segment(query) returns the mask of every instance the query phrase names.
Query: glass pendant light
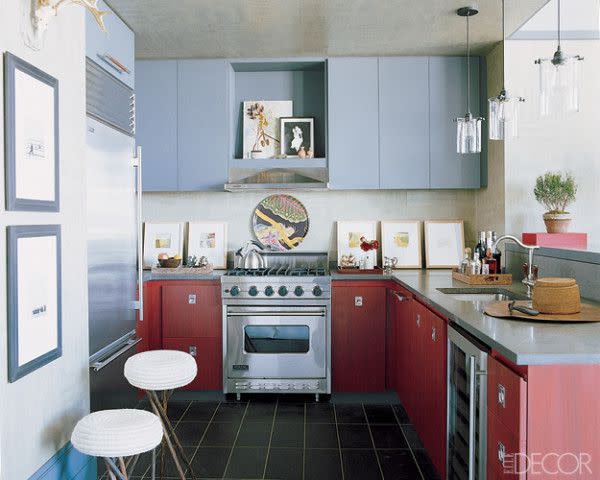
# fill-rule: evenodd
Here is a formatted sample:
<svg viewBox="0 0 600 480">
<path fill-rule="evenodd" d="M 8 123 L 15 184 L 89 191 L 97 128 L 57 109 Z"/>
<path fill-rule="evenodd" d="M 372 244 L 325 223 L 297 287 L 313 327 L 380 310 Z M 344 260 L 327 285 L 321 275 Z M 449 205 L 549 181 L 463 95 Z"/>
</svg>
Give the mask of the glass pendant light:
<svg viewBox="0 0 600 480">
<path fill-rule="evenodd" d="M 502 0 L 502 46 L 503 50 L 502 67 L 502 77 L 503 85 L 499 95 L 488 99 L 489 113 L 489 138 L 492 140 L 504 140 L 505 138 L 517 136 L 518 126 L 518 115 L 519 103 L 524 102 L 524 98 L 520 97 L 510 97 L 505 87 L 506 83 L 504 54 L 505 28 L 505 0 Z"/>
<path fill-rule="evenodd" d="M 458 9 L 457 14 L 462 17 L 466 17 L 467 37 L 467 112 L 464 117 L 456 118 L 457 128 L 457 153 L 462 154 L 481 153 L 481 123 L 484 118 L 478 117 L 473 117 L 471 110 L 471 102 L 470 98 L 471 92 L 470 59 L 470 39 L 469 18 L 477 14 L 479 11 L 471 7 L 465 7 Z"/>
<path fill-rule="evenodd" d="M 558 47 L 552 58 L 540 58 L 534 61 L 539 65 L 540 95 L 540 111 L 543 116 L 579 111 L 579 63 L 585 59 L 579 55 L 568 56 L 561 51 L 561 2 L 557 0 L 558 5 L 557 12 L 558 18 L 557 33 Z"/>
</svg>

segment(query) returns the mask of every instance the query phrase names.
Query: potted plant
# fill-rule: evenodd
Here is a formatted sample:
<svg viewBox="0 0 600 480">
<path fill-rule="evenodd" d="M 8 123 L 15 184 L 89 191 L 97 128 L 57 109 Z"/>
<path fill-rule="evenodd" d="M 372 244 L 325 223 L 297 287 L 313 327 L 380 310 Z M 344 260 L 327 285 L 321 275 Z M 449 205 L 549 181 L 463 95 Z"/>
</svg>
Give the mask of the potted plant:
<svg viewBox="0 0 600 480">
<path fill-rule="evenodd" d="M 543 217 L 546 227 L 548 233 L 563 233 L 567 232 L 571 221 L 571 216 L 567 209 L 568 205 L 572 203 L 575 199 L 577 191 L 577 185 L 574 178 L 570 173 L 552 172 L 548 172 L 537 178 L 534 193 L 536 200 L 543 205 L 547 210 Z"/>
</svg>

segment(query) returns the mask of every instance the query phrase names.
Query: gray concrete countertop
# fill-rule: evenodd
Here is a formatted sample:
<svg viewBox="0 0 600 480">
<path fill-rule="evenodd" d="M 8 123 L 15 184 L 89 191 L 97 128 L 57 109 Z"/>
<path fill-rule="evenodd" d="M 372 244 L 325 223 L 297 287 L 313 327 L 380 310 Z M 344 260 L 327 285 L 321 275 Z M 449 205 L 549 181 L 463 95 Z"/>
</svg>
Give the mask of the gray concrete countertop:
<svg viewBox="0 0 600 480">
<path fill-rule="evenodd" d="M 575 364 L 600 363 L 600 323 L 562 323 L 540 322 L 494 318 L 484 314 L 482 304 L 457 300 L 437 290 L 449 287 L 464 288 L 469 286 L 452 279 L 450 270 L 396 270 L 391 276 L 375 275 L 360 275 L 332 274 L 332 280 L 362 280 L 393 279 L 419 297 L 424 302 L 488 346 L 496 350 L 508 359 L 518 365 Z M 519 282 L 515 282 L 512 286 L 498 287 L 520 294 L 525 294 L 525 287 Z"/>
<path fill-rule="evenodd" d="M 209 274 L 202 275 L 187 273 L 182 272 L 181 274 L 166 274 L 155 273 L 149 270 L 145 270 L 143 276 L 143 282 L 152 281 L 175 280 L 175 281 L 190 280 L 204 281 L 211 280 L 219 280 L 226 270 L 215 270 Z"/>
</svg>

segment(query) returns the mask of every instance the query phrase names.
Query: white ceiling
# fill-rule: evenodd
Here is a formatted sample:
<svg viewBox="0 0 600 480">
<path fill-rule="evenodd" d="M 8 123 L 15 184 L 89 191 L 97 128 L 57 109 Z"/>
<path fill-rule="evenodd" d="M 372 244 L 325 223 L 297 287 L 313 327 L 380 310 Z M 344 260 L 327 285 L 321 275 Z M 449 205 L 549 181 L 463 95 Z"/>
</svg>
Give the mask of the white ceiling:
<svg viewBox="0 0 600 480">
<path fill-rule="evenodd" d="M 455 14 L 457 8 L 470 4 L 463 0 L 109 0 L 108 2 L 136 33 L 136 54 L 138 58 L 248 57 L 325 56 L 356 55 L 438 55 L 461 54 L 465 49 L 465 20 Z M 501 39 L 501 0 L 481 0 L 476 4 L 481 13 L 472 19 L 472 42 L 476 53 L 484 52 Z M 506 0 L 508 33 L 515 31 L 549 0 Z"/>
</svg>

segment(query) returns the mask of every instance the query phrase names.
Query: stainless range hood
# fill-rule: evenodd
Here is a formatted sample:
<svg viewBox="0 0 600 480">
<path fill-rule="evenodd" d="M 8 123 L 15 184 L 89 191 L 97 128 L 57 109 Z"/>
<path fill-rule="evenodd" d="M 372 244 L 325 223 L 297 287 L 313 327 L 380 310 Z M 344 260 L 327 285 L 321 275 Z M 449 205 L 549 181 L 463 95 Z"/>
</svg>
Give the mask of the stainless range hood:
<svg viewBox="0 0 600 480">
<path fill-rule="evenodd" d="M 328 190 L 328 182 L 322 178 L 326 178 L 326 169 L 316 169 L 310 172 L 312 174 L 314 171 L 314 176 L 310 176 L 308 171 L 304 170 L 300 173 L 291 169 L 275 168 L 253 173 L 224 185 L 225 190 L 231 192 L 265 190 L 304 190 L 321 191 Z M 236 176 L 233 170 L 229 180 L 232 176 Z"/>
</svg>

